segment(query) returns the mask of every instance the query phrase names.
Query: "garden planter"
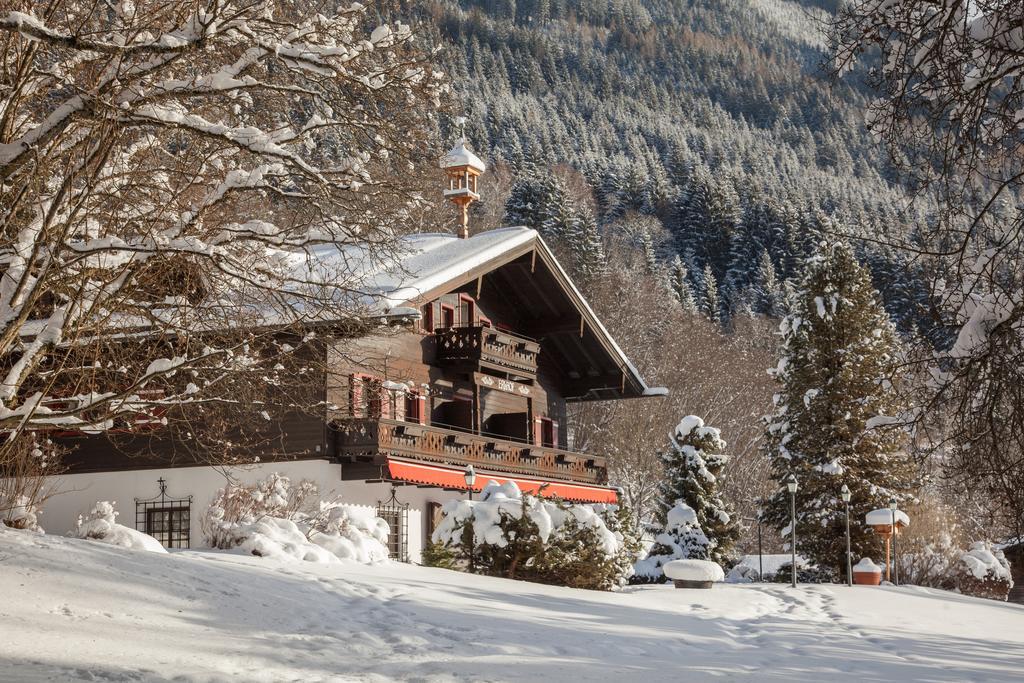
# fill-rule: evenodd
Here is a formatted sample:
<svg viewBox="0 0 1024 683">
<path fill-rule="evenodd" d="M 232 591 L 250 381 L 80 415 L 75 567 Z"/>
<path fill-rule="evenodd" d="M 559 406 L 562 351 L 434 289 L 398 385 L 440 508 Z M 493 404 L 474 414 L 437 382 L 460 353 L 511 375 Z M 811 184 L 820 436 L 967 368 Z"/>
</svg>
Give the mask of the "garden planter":
<svg viewBox="0 0 1024 683">
<path fill-rule="evenodd" d="M 715 581 L 724 581 L 724 572 L 718 564 L 705 560 L 686 559 L 671 561 L 663 566 L 664 575 L 673 581 L 676 588 L 710 589 Z"/>
<path fill-rule="evenodd" d="M 882 569 L 868 558 L 863 558 L 857 565 L 853 567 L 853 579 L 855 584 L 860 585 L 866 585 L 879 586 L 881 579 Z"/>
</svg>

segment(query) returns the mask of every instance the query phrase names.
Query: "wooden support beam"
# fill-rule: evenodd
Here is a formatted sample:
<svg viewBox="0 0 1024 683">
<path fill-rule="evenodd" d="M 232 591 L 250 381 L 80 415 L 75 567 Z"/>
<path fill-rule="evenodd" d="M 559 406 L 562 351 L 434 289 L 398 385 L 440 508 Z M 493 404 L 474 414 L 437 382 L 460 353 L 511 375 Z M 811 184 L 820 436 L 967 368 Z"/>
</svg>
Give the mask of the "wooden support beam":
<svg viewBox="0 0 1024 683">
<path fill-rule="evenodd" d="M 536 260 L 537 253 L 535 248 L 531 253 L 531 259 L 530 272 L 533 273 L 535 272 Z"/>
<path fill-rule="evenodd" d="M 584 336 L 585 326 L 585 320 L 583 316 L 581 314 L 579 324 L 579 335 L 581 339 Z"/>
<path fill-rule="evenodd" d="M 476 289 L 476 294 L 475 299 L 479 300 L 481 296 L 482 285 L 483 275 L 481 275 L 477 278 Z"/>
</svg>

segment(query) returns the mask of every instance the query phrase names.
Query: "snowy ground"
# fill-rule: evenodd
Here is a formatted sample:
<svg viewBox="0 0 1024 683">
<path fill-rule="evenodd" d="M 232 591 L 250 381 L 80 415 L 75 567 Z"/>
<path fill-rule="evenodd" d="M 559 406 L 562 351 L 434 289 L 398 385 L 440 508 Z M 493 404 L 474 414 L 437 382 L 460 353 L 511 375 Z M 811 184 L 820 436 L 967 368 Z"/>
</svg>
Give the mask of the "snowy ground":
<svg viewBox="0 0 1024 683">
<path fill-rule="evenodd" d="M 284 564 L 252 557 L 193 551 L 162 555 L 122 549 L 91 542 L 0 530 L 0 681 L 118 680 L 257 681 L 509 680 L 532 681 L 695 681 L 712 679 L 905 681 L 910 680 L 1018 680 L 1024 667 L 1024 608 L 924 589 L 757 586 L 719 585 L 709 592 L 648 587 L 612 594 L 563 589 L 396 564 L 381 567 Z"/>
</svg>

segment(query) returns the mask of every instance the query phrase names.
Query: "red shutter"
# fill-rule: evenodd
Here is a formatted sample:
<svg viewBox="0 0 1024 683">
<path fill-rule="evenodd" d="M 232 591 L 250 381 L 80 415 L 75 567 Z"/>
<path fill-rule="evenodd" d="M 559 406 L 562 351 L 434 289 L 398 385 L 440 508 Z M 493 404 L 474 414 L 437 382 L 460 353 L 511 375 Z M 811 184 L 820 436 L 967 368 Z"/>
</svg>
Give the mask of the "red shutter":
<svg viewBox="0 0 1024 683">
<path fill-rule="evenodd" d="M 533 429 L 533 444 L 540 447 L 543 443 L 543 423 L 542 418 L 535 418 Z"/>
<path fill-rule="evenodd" d="M 423 329 L 427 332 L 432 333 L 434 330 L 434 304 L 431 302 L 424 306 Z"/>
<path fill-rule="evenodd" d="M 417 398 L 417 402 L 419 407 L 418 418 L 419 425 L 427 425 L 427 396 L 422 392 Z"/>
</svg>

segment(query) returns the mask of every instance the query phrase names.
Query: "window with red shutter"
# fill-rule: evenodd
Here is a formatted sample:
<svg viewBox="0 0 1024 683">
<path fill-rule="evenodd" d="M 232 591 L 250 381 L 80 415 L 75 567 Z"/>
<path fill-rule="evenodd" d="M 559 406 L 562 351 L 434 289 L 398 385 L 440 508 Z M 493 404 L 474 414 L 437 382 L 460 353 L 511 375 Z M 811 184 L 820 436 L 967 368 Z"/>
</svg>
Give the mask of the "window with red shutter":
<svg viewBox="0 0 1024 683">
<path fill-rule="evenodd" d="M 423 316 L 422 325 L 425 332 L 432 333 L 434 330 L 434 304 L 432 302 L 423 306 Z"/>
<path fill-rule="evenodd" d="M 451 306 L 445 305 L 441 305 L 441 327 L 446 329 L 455 327 L 455 309 Z"/>
</svg>

